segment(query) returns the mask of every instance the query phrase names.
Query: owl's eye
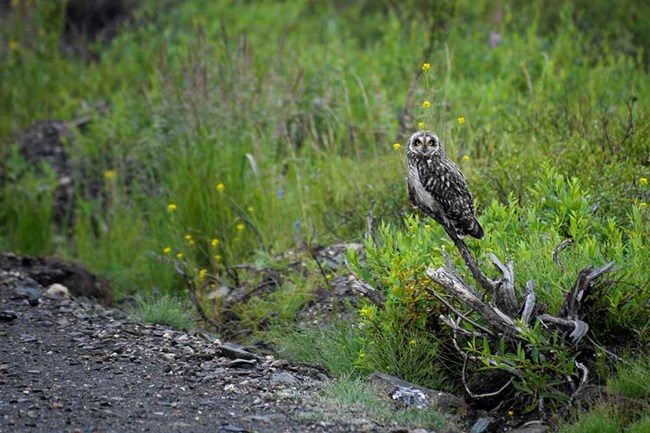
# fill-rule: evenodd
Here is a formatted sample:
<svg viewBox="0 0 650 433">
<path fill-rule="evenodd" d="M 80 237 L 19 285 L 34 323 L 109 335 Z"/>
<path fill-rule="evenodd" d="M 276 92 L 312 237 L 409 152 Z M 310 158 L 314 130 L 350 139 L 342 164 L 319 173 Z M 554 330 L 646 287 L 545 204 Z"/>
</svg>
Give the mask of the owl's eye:
<svg viewBox="0 0 650 433">
<path fill-rule="evenodd" d="M 434 146 L 435 142 L 434 140 L 429 140 L 427 143 L 428 146 Z"/>
<path fill-rule="evenodd" d="M 417 146 L 418 146 L 422 145 L 422 141 L 420 139 L 416 139 L 414 143 L 416 147 Z"/>
</svg>

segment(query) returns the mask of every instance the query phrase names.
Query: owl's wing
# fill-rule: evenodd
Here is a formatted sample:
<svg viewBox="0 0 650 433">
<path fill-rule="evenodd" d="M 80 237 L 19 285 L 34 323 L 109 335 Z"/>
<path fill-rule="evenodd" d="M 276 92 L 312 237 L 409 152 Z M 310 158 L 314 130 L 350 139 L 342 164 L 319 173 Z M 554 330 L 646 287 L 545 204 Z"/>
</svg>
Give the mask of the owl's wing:
<svg viewBox="0 0 650 433">
<path fill-rule="evenodd" d="M 478 238 L 483 238 L 483 230 L 474 215 L 474 210 L 473 197 L 469 191 L 463 174 L 453 162 L 447 158 L 443 158 L 438 165 L 434 173 L 426 179 L 423 185 L 426 190 L 432 197 L 435 201 L 439 203 L 444 217 L 454 226 L 460 235 L 468 234 Z"/>
</svg>

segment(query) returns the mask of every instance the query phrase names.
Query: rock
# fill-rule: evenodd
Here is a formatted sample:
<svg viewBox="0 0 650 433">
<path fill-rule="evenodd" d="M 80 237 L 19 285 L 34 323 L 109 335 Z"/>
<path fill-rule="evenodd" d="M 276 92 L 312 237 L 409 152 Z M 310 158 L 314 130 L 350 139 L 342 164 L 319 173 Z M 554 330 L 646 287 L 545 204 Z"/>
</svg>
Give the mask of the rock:
<svg viewBox="0 0 650 433">
<path fill-rule="evenodd" d="M 270 382 L 274 384 L 279 384 L 291 386 L 296 385 L 300 382 L 294 375 L 288 372 L 281 372 L 279 373 L 275 373 L 270 376 Z"/>
<path fill-rule="evenodd" d="M 493 420 L 495 419 L 488 417 L 481 417 L 475 422 L 470 431 L 470 433 L 481 433 L 485 431 Z"/>
<path fill-rule="evenodd" d="M 229 367 L 238 368 L 250 368 L 256 365 L 257 361 L 254 359 L 246 359 L 238 358 L 229 362 L 228 365 Z"/>
<path fill-rule="evenodd" d="M 5 311 L 0 311 L 0 321 L 5 322 L 10 322 L 14 320 L 18 317 L 17 313 L 11 310 L 3 310 Z"/>
<path fill-rule="evenodd" d="M 368 378 L 368 383 L 376 389 L 382 395 L 393 398 L 399 391 L 402 395 L 408 390 L 415 395 L 415 391 L 420 391 L 425 397 L 423 404 L 426 407 L 432 407 L 445 414 L 465 414 L 469 412 L 470 408 L 464 400 L 452 394 L 426 388 L 410 383 L 384 373 L 372 373 Z"/>
<path fill-rule="evenodd" d="M 10 295 L 10 299 L 32 299 L 37 300 L 41 298 L 42 294 L 38 288 L 30 286 L 18 286 L 12 290 Z"/>
<path fill-rule="evenodd" d="M 238 358 L 252 360 L 257 360 L 259 357 L 245 350 L 240 347 L 230 343 L 222 343 L 219 348 L 223 356 L 233 359 L 234 358 Z"/>
<path fill-rule="evenodd" d="M 544 425 L 538 420 L 534 421 L 530 421 L 510 431 L 510 433 L 547 433 L 550 429 L 548 426 Z"/>
<path fill-rule="evenodd" d="M 69 261 L 54 257 L 21 256 L 11 253 L 0 253 L 0 270 L 13 274 L 19 273 L 21 282 L 28 278 L 35 282 L 39 286 L 48 287 L 57 283 L 68 288 L 71 296 L 93 298 L 105 304 L 110 304 L 113 299 L 113 294 L 107 281 L 96 276 L 80 265 Z M 25 286 L 33 298 L 36 294 L 32 285 L 19 284 L 13 287 Z M 42 296 L 38 291 L 38 297 Z"/>
<path fill-rule="evenodd" d="M 54 300 L 64 300 L 70 298 L 70 294 L 68 288 L 60 284 L 56 283 L 49 286 L 44 296 L 49 299 Z"/>
<path fill-rule="evenodd" d="M 399 386 L 398 388 L 391 396 L 393 400 L 399 400 L 403 401 L 406 406 L 414 406 L 419 409 L 423 409 L 428 407 L 427 396 L 420 390 L 409 387 L 405 387 Z"/>
</svg>

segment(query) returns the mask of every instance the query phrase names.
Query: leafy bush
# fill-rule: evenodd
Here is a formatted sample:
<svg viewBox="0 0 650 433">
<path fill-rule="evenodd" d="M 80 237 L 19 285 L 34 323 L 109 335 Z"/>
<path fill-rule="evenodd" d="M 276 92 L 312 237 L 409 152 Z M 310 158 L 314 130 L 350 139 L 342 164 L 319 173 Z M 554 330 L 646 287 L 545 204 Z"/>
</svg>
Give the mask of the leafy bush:
<svg viewBox="0 0 650 433">
<path fill-rule="evenodd" d="M 130 311 L 130 316 L 136 320 L 145 323 L 153 323 L 167 325 L 175 329 L 182 330 L 188 330 L 192 328 L 194 324 L 194 317 L 191 305 L 174 297 L 167 295 L 162 295 L 158 296 L 149 295 L 136 297 L 137 306 Z"/>
</svg>

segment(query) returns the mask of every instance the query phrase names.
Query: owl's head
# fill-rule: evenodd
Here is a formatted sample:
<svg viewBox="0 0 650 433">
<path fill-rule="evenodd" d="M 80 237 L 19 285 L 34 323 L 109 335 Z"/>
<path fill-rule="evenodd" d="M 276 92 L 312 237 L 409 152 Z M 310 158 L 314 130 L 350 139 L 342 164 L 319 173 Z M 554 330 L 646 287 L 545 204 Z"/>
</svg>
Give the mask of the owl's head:
<svg viewBox="0 0 650 433">
<path fill-rule="evenodd" d="M 408 151 L 410 152 L 427 156 L 432 156 L 443 152 L 440 145 L 440 141 L 437 135 L 431 131 L 424 130 L 420 130 L 411 135 L 408 141 Z"/>
</svg>

